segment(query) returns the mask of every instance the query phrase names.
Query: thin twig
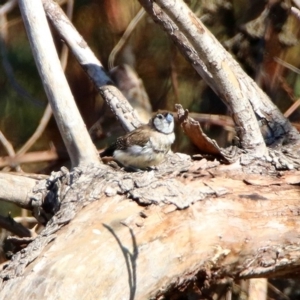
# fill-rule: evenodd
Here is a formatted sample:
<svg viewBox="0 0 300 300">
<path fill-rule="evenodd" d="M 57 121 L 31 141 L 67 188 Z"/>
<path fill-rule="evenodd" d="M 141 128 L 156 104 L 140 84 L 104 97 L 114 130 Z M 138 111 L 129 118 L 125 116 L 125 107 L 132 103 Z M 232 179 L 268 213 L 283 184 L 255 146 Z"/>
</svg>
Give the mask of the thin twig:
<svg viewBox="0 0 300 300">
<path fill-rule="evenodd" d="M 3 228 L 20 237 L 31 237 L 31 235 L 30 230 L 25 227 L 21 224 L 17 222 L 9 215 L 6 217 L 0 216 L 0 227 Z"/>
<path fill-rule="evenodd" d="M 13 157 L 15 154 L 15 152 L 12 145 L 6 138 L 0 130 L 0 140 L 2 144 L 6 150 L 9 156 Z"/>
<path fill-rule="evenodd" d="M 274 61 L 275 61 L 279 64 L 292 71 L 296 73 L 296 74 L 300 74 L 300 69 L 296 67 L 295 66 L 288 63 L 278 57 L 274 57 Z"/>
<path fill-rule="evenodd" d="M 288 300 L 292 299 L 291 298 L 287 296 L 281 291 L 272 284 L 269 281 L 268 284 L 268 288 L 273 291 L 277 296 L 278 294 L 279 299 Z"/>
<path fill-rule="evenodd" d="M 22 155 L 14 156 L 13 157 L 9 156 L 0 157 L 0 167 L 11 166 L 17 165 L 25 163 L 42 162 L 57 160 L 60 157 L 61 158 L 64 156 L 61 152 L 59 157 L 57 153 L 53 150 L 47 150 L 45 151 L 37 151 L 26 153 Z M 67 158 L 67 154 L 66 152 L 66 157 L 64 158 Z"/>
<path fill-rule="evenodd" d="M 33 134 L 26 142 L 17 152 L 17 156 L 19 156 L 27 152 L 31 147 L 43 133 L 52 115 L 52 113 L 51 106 L 48 104 L 40 121 L 38 126 Z"/>
<path fill-rule="evenodd" d="M 25 222 L 32 225 L 33 223 L 33 225 L 37 224 L 37 222 L 36 218 L 32 217 L 28 217 L 28 216 L 26 217 L 15 217 L 14 220 L 19 223 Z"/>
<path fill-rule="evenodd" d="M 277 63 L 290 70 L 297 74 L 300 74 L 300 69 L 296 67 L 295 66 L 288 63 L 278 57 L 274 57 L 274 61 L 278 62 Z M 284 114 L 285 117 L 289 117 L 300 105 L 300 99 L 299 99 L 295 102 L 294 102 Z M 300 13 L 300 12 L 298 9 L 299 13 Z"/>
<path fill-rule="evenodd" d="M 285 117 L 289 117 L 300 105 L 300 98 L 292 104 L 284 114 Z"/>
<path fill-rule="evenodd" d="M 6 138 L 0 130 L 0 140 L 7 152 L 9 156 L 9 160 L 13 159 L 15 156 L 15 151 L 12 145 Z M 21 172 L 23 172 L 22 171 L 21 167 L 17 164 L 9 164 L 9 166 L 14 168 L 16 171 Z"/>
<path fill-rule="evenodd" d="M 69 50 L 67 46 L 68 45 L 63 44 L 62 51 L 60 57 L 60 61 L 63 69 L 65 72 L 66 68 L 69 54 Z M 74 0 L 67 0 L 67 5 L 66 14 L 70 20 L 72 20 L 74 7 Z"/>
<path fill-rule="evenodd" d="M 295 7 L 291 7 L 291 12 L 295 15 L 298 20 L 300 20 L 300 10 L 299 9 Z"/>
<path fill-rule="evenodd" d="M 131 21 L 120 39 L 111 52 L 108 59 L 108 67 L 110 71 L 114 66 L 115 60 L 115 58 L 118 53 L 123 47 L 137 25 L 144 16 L 145 14 L 145 10 L 142 8 L 141 8 L 134 18 Z"/>
</svg>

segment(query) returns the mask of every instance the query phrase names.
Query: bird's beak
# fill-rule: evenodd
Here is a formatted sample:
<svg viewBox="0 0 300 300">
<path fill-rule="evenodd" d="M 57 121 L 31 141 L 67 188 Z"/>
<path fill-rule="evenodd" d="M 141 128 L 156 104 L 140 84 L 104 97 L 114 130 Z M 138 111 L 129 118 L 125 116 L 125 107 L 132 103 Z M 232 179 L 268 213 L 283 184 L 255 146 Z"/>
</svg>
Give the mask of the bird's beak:
<svg viewBox="0 0 300 300">
<path fill-rule="evenodd" d="M 174 119 L 172 114 L 168 113 L 166 117 L 166 119 L 168 123 L 172 123 Z"/>
</svg>

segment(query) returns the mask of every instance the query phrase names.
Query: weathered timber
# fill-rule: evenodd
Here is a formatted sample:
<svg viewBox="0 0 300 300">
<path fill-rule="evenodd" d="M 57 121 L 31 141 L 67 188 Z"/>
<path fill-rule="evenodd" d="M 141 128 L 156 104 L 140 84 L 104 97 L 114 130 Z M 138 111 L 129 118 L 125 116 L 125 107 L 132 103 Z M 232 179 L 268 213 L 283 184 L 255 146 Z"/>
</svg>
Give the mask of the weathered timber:
<svg viewBox="0 0 300 300">
<path fill-rule="evenodd" d="M 229 176 L 230 172 L 226 170 L 227 178 L 209 162 L 203 161 L 188 163 L 178 172 L 155 171 L 129 174 L 121 171 L 115 171 L 106 166 L 90 169 L 95 176 L 83 174 L 78 179 L 69 181 L 70 188 L 63 197 L 61 209 L 48 224 L 43 233 L 25 249 L 15 255 L 13 259 L 1 273 L 2 278 L 1 297 L 8 298 L 85 299 L 158 299 L 160 296 L 178 289 L 183 290 L 194 283 L 201 289 L 206 284 L 225 277 L 242 278 L 278 276 L 291 273 L 296 274 L 300 269 L 300 246 L 299 188 L 300 176 L 299 172 L 290 172 L 276 178 L 270 176 L 248 175 Z M 132 199 L 142 187 L 142 177 L 148 192 L 155 201 L 144 202 L 137 198 Z M 194 199 L 185 206 L 181 207 L 175 203 L 182 203 L 182 197 Z M 186 187 L 184 195 L 178 192 L 178 187 Z M 154 183 L 161 184 L 159 189 L 154 187 Z M 146 199 L 146 190 L 142 196 Z M 197 190 L 199 198 L 195 197 Z"/>
</svg>

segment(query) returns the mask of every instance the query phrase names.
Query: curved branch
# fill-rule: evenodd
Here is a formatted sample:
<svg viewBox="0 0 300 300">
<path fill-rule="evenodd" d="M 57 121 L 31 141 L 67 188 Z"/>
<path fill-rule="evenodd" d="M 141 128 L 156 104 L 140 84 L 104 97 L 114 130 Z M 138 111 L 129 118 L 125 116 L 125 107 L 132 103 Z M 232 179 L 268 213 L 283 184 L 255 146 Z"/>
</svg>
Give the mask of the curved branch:
<svg viewBox="0 0 300 300">
<path fill-rule="evenodd" d="M 108 61 L 108 66 L 109 70 L 110 70 L 115 67 L 115 59 L 117 55 L 124 46 L 126 42 L 127 42 L 133 31 L 137 25 L 144 16 L 145 15 L 145 11 L 142 7 L 139 11 L 131 21 L 124 32 L 122 36 L 118 42 L 114 47 L 109 56 Z"/>
<path fill-rule="evenodd" d="M 119 120 L 125 131 L 131 131 L 140 125 L 141 123 L 136 112 L 117 88 L 113 86 L 111 80 L 106 73 L 100 61 L 96 57 L 80 34 L 77 31 L 61 9 L 58 4 L 51 0 L 43 0 L 44 9 L 48 17 L 55 28 L 67 44 L 77 60 L 89 76 L 99 91 L 101 95 L 110 107 L 112 111 Z"/>
</svg>

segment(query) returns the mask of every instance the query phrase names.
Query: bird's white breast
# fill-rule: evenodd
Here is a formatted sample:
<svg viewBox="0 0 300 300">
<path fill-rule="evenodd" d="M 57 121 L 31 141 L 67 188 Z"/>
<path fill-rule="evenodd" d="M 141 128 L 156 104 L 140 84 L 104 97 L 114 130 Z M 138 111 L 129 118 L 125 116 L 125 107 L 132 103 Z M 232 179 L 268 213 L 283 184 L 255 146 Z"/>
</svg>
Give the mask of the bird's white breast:
<svg viewBox="0 0 300 300">
<path fill-rule="evenodd" d="M 143 146 L 137 145 L 133 145 L 124 150 L 115 150 L 113 155 L 114 159 L 121 163 L 124 166 L 137 168 L 144 169 L 148 167 L 157 165 L 162 162 L 166 154 L 170 149 L 171 144 L 175 141 L 175 134 L 173 133 L 167 135 L 157 132 L 152 132 L 149 141 Z"/>
</svg>

